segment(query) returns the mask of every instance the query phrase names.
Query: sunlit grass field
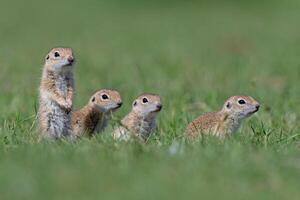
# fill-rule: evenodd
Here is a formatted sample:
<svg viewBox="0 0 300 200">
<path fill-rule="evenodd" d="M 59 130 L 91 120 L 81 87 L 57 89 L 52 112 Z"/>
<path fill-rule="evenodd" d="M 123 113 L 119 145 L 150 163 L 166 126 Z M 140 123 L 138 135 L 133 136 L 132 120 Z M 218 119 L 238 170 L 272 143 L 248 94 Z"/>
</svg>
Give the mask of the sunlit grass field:
<svg viewBox="0 0 300 200">
<path fill-rule="evenodd" d="M 65 199 L 198 199 L 300 199 L 300 49 L 300 1 L 234 1 L 181 1 L 90 0 L 84 1 L 0 0 L 0 195 L 0 200 L 25 199 Z M 77 62 L 74 70 L 76 82 L 75 110 L 87 102 L 93 92 L 101 88 L 116 88 L 122 95 L 124 105 L 115 115 L 109 127 L 104 134 L 91 139 L 85 138 L 76 142 L 61 141 L 39 142 L 35 119 L 38 102 L 37 92 L 44 58 L 50 49 L 59 46 L 73 47 Z M 184 143 L 183 133 L 187 123 L 200 114 L 220 109 L 227 98 L 237 94 L 251 95 L 261 103 L 261 110 L 244 123 L 236 135 L 223 142 L 209 137 L 193 144 Z M 159 116 L 157 131 L 145 145 L 138 142 L 126 143 L 115 143 L 110 136 L 111 129 L 131 108 L 131 104 L 135 97 L 144 92 L 161 94 L 164 107 Z"/>
</svg>

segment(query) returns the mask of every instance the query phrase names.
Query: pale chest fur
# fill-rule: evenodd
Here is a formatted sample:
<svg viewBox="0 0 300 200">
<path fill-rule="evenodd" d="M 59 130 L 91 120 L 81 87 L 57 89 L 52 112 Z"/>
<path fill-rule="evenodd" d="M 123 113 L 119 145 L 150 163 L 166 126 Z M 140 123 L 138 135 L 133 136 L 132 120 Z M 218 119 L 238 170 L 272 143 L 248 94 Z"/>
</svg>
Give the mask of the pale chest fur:
<svg viewBox="0 0 300 200">
<path fill-rule="evenodd" d="M 56 76 L 52 73 L 48 73 L 44 72 L 40 90 L 40 101 L 39 118 L 42 131 L 46 137 L 52 137 L 57 138 L 69 135 L 71 123 L 71 113 L 67 113 L 57 102 L 55 98 L 54 100 L 52 94 L 56 92 L 60 97 L 66 98 L 68 91 L 68 86 L 71 80 L 65 75 L 58 75 Z"/>
<path fill-rule="evenodd" d="M 115 129 L 113 134 L 115 139 L 129 139 L 132 134 L 135 136 L 140 138 L 144 140 L 148 138 L 155 128 L 156 127 L 155 118 L 146 118 L 132 114 L 130 114 L 124 118 L 121 123 L 123 125 Z"/>
<path fill-rule="evenodd" d="M 101 114 L 103 115 L 100 115 L 99 120 L 96 125 L 95 132 L 98 133 L 103 132 L 106 127 L 107 127 L 109 119 L 109 116 L 105 114 Z"/>
<path fill-rule="evenodd" d="M 153 120 L 142 119 L 138 121 L 137 121 L 135 125 L 132 126 L 132 130 L 134 130 L 134 133 L 144 138 L 148 138 L 151 133 L 155 128 L 155 121 Z"/>
<path fill-rule="evenodd" d="M 216 130 L 216 135 L 221 136 L 230 135 L 234 133 L 239 129 L 241 122 L 242 121 L 234 117 L 229 117 L 224 120 L 225 121 L 220 121 Z"/>
<path fill-rule="evenodd" d="M 60 95 L 66 97 L 67 95 L 68 89 L 68 85 L 70 85 L 70 78 L 65 75 L 60 75 L 57 78 L 56 82 L 55 80 L 55 86 L 57 90 Z"/>
</svg>

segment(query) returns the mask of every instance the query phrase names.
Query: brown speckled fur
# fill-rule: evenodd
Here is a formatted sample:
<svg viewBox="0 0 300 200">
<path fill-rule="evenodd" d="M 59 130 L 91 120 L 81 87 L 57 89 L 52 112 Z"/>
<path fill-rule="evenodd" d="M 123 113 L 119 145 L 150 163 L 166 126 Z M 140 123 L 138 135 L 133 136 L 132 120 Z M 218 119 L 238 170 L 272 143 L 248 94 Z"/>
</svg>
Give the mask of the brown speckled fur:
<svg viewBox="0 0 300 200">
<path fill-rule="evenodd" d="M 154 94 L 142 94 L 134 101 L 132 111 L 122 119 L 120 127 L 115 128 L 113 133 L 113 137 L 118 140 L 123 140 L 127 141 L 132 136 L 138 137 L 144 141 L 148 139 L 150 135 L 156 127 L 156 118 L 162 107 L 161 100 L 159 96 Z M 144 98 L 148 99 L 148 103 L 143 103 Z"/>
<path fill-rule="evenodd" d="M 194 120 L 188 125 L 185 133 L 188 139 L 192 140 L 197 138 L 203 134 L 211 134 L 216 136 L 220 138 L 224 138 L 227 136 L 232 134 L 237 131 L 243 119 L 248 117 L 259 110 L 259 104 L 256 100 L 249 96 L 233 96 L 228 99 L 221 110 L 217 112 L 207 113 L 199 117 Z M 240 100 L 244 100 L 246 103 L 241 105 L 237 102 Z"/>
<path fill-rule="evenodd" d="M 74 59 L 72 50 L 69 48 L 53 48 L 49 53 L 46 58 L 39 90 L 39 95 L 40 105 L 38 114 L 39 120 L 39 125 L 40 131 L 43 137 L 48 138 L 56 138 L 65 137 L 70 135 L 71 118 L 71 114 L 73 97 L 74 87 L 73 72 L 73 66 L 72 66 Z M 55 57 L 55 53 L 59 53 L 59 57 Z"/>
<path fill-rule="evenodd" d="M 83 135 L 92 136 L 95 134 L 103 131 L 107 125 L 109 118 L 111 113 L 121 107 L 122 101 L 120 94 L 116 90 L 103 89 L 96 92 L 91 98 L 88 104 L 81 109 L 73 113 L 72 120 L 72 133 L 78 137 L 85 136 Z M 105 100 L 102 99 L 102 95 L 106 94 L 105 95 L 109 98 Z"/>
</svg>

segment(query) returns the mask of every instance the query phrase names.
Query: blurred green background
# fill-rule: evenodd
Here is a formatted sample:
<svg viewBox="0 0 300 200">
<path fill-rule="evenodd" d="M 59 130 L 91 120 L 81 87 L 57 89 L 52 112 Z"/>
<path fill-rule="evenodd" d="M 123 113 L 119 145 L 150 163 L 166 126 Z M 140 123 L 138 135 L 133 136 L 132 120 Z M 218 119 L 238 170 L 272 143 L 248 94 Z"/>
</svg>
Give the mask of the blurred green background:
<svg viewBox="0 0 300 200">
<path fill-rule="evenodd" d="M 120 0 L 69 0 L 61 1 L 29 0 L 25 1 L 9 0 L 0 0 L 0 195 L 0 199 L 118 199 L 181 199 L 185 198 L 228 199 L 299 199 L 300 177 L 300 88 L 299 84 L 300 72 L 300 2 L 295 0 L 230 1 Z M 52 143 L 38 142 L 35 126 L 35 111 L 37 107 L 37 94 L 44 57 L 50 49 L 58 46 L 68 46 L 74 49 L 77 61 L 75 69 L 76 85 L 75 108 L 79 108 L 87 102 L 93 92 L 100 88 L 113 88 L 119 90 L 123 98 L 124 106 L 116 114 L 112 125 L 129 111 L 134 98 L 144 92 L 158 93 L 162 96 L 164 107 L 158 119 L 158 130 L 148 144 L 132 143 L 128 144 L 114 143 L 109 135 L 112 126 L 102 135 L 92 139 L 84 139 L 74 143 L 62 141 Z M 223 142 L 210 138 L 191 145 L 182 142 L 182 136 L 187 123 L 200 114 L 219 109 L 227 97 L 237 94 L 251 95 L 261 102 L 262 108 L 255 116 L 245 122 L 236 136 Z"/>
</svg>

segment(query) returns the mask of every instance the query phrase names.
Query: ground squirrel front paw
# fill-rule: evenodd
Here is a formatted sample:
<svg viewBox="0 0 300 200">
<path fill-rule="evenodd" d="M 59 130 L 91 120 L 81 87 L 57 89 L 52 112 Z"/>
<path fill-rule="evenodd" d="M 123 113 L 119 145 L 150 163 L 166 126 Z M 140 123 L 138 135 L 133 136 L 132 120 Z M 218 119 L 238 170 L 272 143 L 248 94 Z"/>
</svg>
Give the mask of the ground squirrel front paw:
<svg viewBox="0 0 300 200">
<path fill-rule="evenodd" d="M 63 110 L 66 110 L 64 111 L 68 114 L 71 112 L 72 108 L 72 101 L 68 100 L 66 100 L 61 106 Z"/>
<path fill-rule="evenodd" d="M 65 106 L 67 113 L 71 112 L 72 108 L 72 101 L 70 100 L 66 100 L 66 106 Z"/>
</svg>

